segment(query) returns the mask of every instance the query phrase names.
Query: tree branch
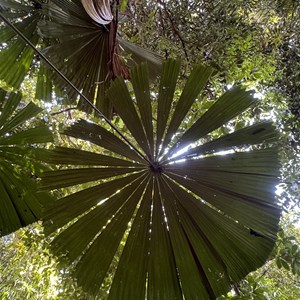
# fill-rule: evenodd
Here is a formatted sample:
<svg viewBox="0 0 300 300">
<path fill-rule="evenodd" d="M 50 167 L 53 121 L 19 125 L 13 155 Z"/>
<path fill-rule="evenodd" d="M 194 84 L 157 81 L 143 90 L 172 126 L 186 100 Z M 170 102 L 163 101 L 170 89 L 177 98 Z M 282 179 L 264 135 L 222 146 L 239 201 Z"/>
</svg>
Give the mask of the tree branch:
<svg viewBox="0 0 300 300">
<path fill-rule="evenodd" d="M 77 109 L 77 107 L 72 107 L 70 108 L 69 108 L 56 112 L 51 113 L 50 115 L 53 116 L 66 112 Z"/>
<path fill-rule="evenodd" d="M 179 39 L 182 45 L 183 50 L 185 54 L 187 61 L 189 61 L 189 59 L 185 44 L 185 42 L 182 37 L 180 33 L 176 27 L 176 26 L 175 22 L 168 9 L 165 2 L 161 0 L 158 0 L 159 4 L 161 4 L 163 7 L 167 16 L 170 21 L 172 28 L 173 32 Z"/>
</svg>

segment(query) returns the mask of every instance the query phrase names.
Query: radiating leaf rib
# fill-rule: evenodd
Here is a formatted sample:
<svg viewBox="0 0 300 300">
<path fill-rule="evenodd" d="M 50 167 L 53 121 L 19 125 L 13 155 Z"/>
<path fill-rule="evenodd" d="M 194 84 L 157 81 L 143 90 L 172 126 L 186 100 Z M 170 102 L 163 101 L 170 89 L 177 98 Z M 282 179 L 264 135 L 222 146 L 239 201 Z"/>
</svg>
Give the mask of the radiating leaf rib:
<svg viewBox="0 0 300 300">
<path fill-rule="evenodd" d="M 121 210 L 118 211 L 113 217 L 93 243 L 84 254 L 76 266 L 76 274 L 79 283 L 83 285 L 83 287 L 93 295 L 97 294 L 98 291 L 114 256 L 124 235 L 129 222 L 132 218 L 135 210 L 140 200 L 145 188 L 147 181 L 144 180 L 124 204 Z"/>
<path fill-rule="evenodd" d="M 56 0 L 50 0 L 52 1 L 48 4 L 50 5 L 55 4 L 53 11 L 58 13 L 63 14 L 69 15 L 69 18 L 65 19 L 61 16 L 59 15 L 60 18 L 57 21 L 59 20 L 64 23 L 64 22 L 69 21 L 72 17 L 77 19 L 90 20 L 90 18 L 86 12 L 83 8 L 81 2 L 79 1 Z M 68 14 L 68 12 L 72 12 L 72 14 Z"/>
<path fill-rule="evenodd" d="M 181 288 L 178 276 L 178 272 L 176 267 L 173 250 L 166 222 L 164 210 L 161 201 L 157 180 L 155 180 L 153 194 L 153 206 L 150 241 L 150 249 L 148 271 L 147 299 L 151 300 L 162 299 L 160 300 L 179 299 L 183 299 Z"/>
<path fill-rule="evenodd" d="M 130 168 L 117 168 L 119 167 L 112 168 L 107 167 L 103 168 L 85 168 L 69 169 L 53 171 L 45 172 L 42 177 L 43 177 L 43 182 L 41 187 L 44 189 L 49 189 L 66 187 L 93 181 L 98 181 L 96 180 L 104 179 L 138 171 L 138 172 L 142 171 L 140 169 Z"/>
<path fill-rule="evenodd" d="M 163 63 L 162 72 L 159 87 L 157 115 L 156 145 L 155 156 L 158 156 L 159 147 L 162 143 L 162 139 L 165 131 L 168 119 L 169 119 L 171 104 L 173 100 L 175 90 L 178 76 L 180 69 L 180 60 L 173 60 L 171 59 Z"/>
<path fill-rule="evenodd" d="M 123 251 L 115 274 L 108 298 L 109 299 L 144 299 L 146 294 L 146 287 L 147 271 L 149 251 L 151 211 L 153 183 L 151 179 L 144 194 L 139 209 L 135 217 Z"/>
<path fill-rule="evenodd" d="M 201 217 L 205 220 L 206 218 L 206 223 L 202 222 L 201 227 L 206 231 L 209 238 L 214 247 L 222 258 L 227 267 L 228 273 L 232 280 L 237 281 L 246 276 L 249 271 L 253 269 L 253 265 L 256 268 L 260 267 L 265 261 L 273 247 L 274 247 L 275 239 L 271 239 L 266 237 L 257 237 L 251 234 L 249 229 L 242 226 L 238 223 L 225 217 L 217 212 L 208 208 L 204 207 L 203 211 L 205 212 L 206 217 L 200 215 L 198 209 L 198 214 L 196 214 L 197 210 L 190 211 L 194 218 L 197 218 L 199 223 Z"/>
<path fill-rule="evenodd" d="M 251 265 L 255 265 L 256 268 L 262 265 L 271 249 L 273 248 L 275 240 L 267 237 L 261 238 L 251 235 L 249 229 L 223 215 L 219 212 L 208 207 L 202 202 L 194 198 L 191 194 L 184 191 L 176 190 L 176 194 L 178 195 L 178 199 L 182 205 L 186 210 L 199 228 L 203 232 L 213 249 L 211 252 L 216 254 L 216 258 L 220 257 L 225 265 L 230 279 L 237 281 L 244 277 L 252 268 Z"/>
<path fill-rule="evenodd" d="M 91 39 L 97 39 L 94 34 L 97 33 L 96 29 L 94 25 L 89 25 L 84 22 L 83 24 L 77 23 L 77 26 L 75 26 L 70 22 L 65 21 L 64 23 L 59 22 L 55 22 L 55 13 L 51 20 L 43 20 L 39 21 L 39 26 L 42 30 L 43 35 L 49 36 L 52 38 L 61 38 L 61 44 L 54 45 L 46 50 L 52 52 L 52 50 L 69 41 L 70 42 L 74 43 L 74 40 L 79 41 L 79 48 L 74 49 L 74 53 L 78 53 L 78 51 L 82 49 L 82 45 L 86 45 L 91 42 Z M 71 49 L 68 47 L 62 50 L 63 55 L 72 55 Z M 79 35 L 85 38 L 90 38 L 83 44 L 82 41 L 86 39 L 81 40 Z"/>
<path fill-rule="evenodd" d="M 24 144 L 31 143 L 36 147 L 36 144 L 51 141 L 52 137 L 51 133 L 46 126 L 39 126 L 39 127 L 20 130 L 26 121 L 35 116 L 42 110 L 30 102 L 25 108 L 19 110 L 14 116 L 14 113 L 21 101 L 21 94 L 17 93 L 7 93 L 0 89 L 0 99 L 1 105 L 0 124 L 0 174 L 1 188 L 3 192 L 2 204 L 3 208 L 0 213 L 0 223 L 1 235 L 9 234 L 11 232 L 38 220 L 41 216 L 41 206 L 43 202 L 49 201 L 50 197 L 44 193 L 37 192 L 37 187 L 34 181 L 30 178 L 32 173 L 37 170 L 42 170 L 46 166 L 38 162 L 34 161 L 32 153 L 26 157 L 25 155 L 31 152 L 32 148 L 26 148 Z M 3 213 L 7 214 L 7 218 L 2 216 Z M 32 151 L 38 153 L 37 148 Z"/>
<path fill-rule="evenodd" d="M 0 78 L 10 85 L 18 89 L 28 73 L 32 64 L 36 67 L 40 65 L 38 61 L 34 59 L 34 50 L 25 43 L 22 39 L 18 38 L 15 32 L 9 27 L 1 28 L 0 41 L 7 43 L 7 47 L 0 52 Z M 5 2 L 4 6 L 11 11 L 8 13 L 3 11 L 3 14 L 10 18 L 13 25 L 27 37 L 35 47 L 40 41 L 41 43 L 40 37 L 37 32 L 37 23 L 42 17 L 42 11 L 41 9 L 42 3 L 38 2 L 25 2 L 24 5 L 20 4 L 15 1 L 2 1 Z M 36 96 L 40 99 L 46 100 L 52 97 L 51 88 L 52 90 L 52 83 L 48 78 L 44 78 L 47 84 L 48 85 L 41 85 L 40 75 L 36 87 Z M 44 71 L 43 73 L 43 77 L 47 76 Z M 40 69 L 38 73 L 43 72 Z"/>
<path fill-rule="evenodd" d="M 190 127 L 170 150 L 168 155 L 172 155 L 172 154 L 205 136 L 207 134 L 218 128 L 245 110 L 252 105 L 253 105 L 258 101 L 252 97 L 250 92 L 246 92 L 242 87 L 236 86 L 221 96 L 210 108 L 205 114 L 201 117 Z"/>
<path fill-rule="evenodd" d="M 228 150 L 233 148 L 231 147 L 246 146 L 258 144 L 276 142 L 278 138 L 278 135 L 275 127 L 271 121 L 265 121 L 236 131 L 230 134 L 224 135 L 219 138 L 206 143 L 197 147 L 191 148 L 181 155 L 175 157 L 168 161 L 174 161 L 185 158 L 194 157 L 207 153 L 213 153 Z"/>
<path fill-rule="evenodd" d="M 140 146 L 154 162 L 147 163 L 135 153 L 120 139 L 102 127 L 83 120 L 68 128 L 65 134 L 91 142 L 103 148 L 103 154 L 93 154 L 86 151 L 60 148 L 54 151 L 52 160 L 67 165 L 106 166 L 102 168 L 86 168 L 64 171 L 71 175 L 67 180 L 71 184 L 87 181 L 85 177 L 95 180 L 102 176 L 117 176 L 105 182 L 60 199 L 49 206 L 44 219 L 49 232 L 60 229 L 54 243 L 55 253 L 64 253 L 74 265 L 79 284 L 86 290 L 96 295 L 101 284 L 113 267 L 117 269 L 112 281 L 109 299 L 204 299 L 214 299 L 228 290 L 232 281 L 239 281 L 249 272 L 262 265 L 274 246 L 281 211 L 274 200 L 274 189 L 279 177 L 278 149 L 274 144 L 276 137 L 275 131 L 270 122 L 263 122 L 224 136 L 192 149 L 170 160 L 167 159 L 183 147 L 198 140 L 223 125 L 255 102 L 249 93 L 237 87 L 224 94 L 172 147 L 162 161 L 155 155 L 169 143 L 210 74 L 210 68 L 198 67 L 189 80 L 176 106 L 171 121 L 163 118 L 170 113 L 179 66 L 177 62 L 168 62 L 164 68 L 164 76 L 160 84 L 155 147 L 151 146 L 152 136 L 151 104 L 144 65 L 131 72 L 137 103 L 138 112 L 124 82 L 119 79 L 110 91 L 110 98 L 118 99 L 120 115 L 129 131 Z M 248 146 L 257 144 L 263 150 L 251 150 Z M 225 149 L 237 152 L 224 155 L 218 152 Z M 111 265 L 113 258 L 121 258 L 116 264 Z M 80 59 L 77 53 L 72 58 Z M 163 127 L 168 127 L 166 135 Z M 175 161 L 184 158 L 185 162 Z M 273 149 L 267 143 L 273 143 Z"/>
<path fill-rule="evenodd" d="M 135 162 L 121 159 L 109 156 L 87 151 L 82 150 L 78 149 L 73 149 L 61 147 L 57 147 L 52 151 L 50 153 L 49 162 L 56 164 L 84 165 L 103 166 L 120 166 L 134 167 L 136 168 L 143 166 Z"/>
<path fill-rule="evenodd" d="M 183 293 L 185 299 L 191 299 L 195 297 L 195 295 L 201 299 L 214 299 L 209 294 L 207 289 L 204 284 L 205 277 L 201 277 L 201 273 L 203 272 L 193 254 L 189 240 L 183 230 L 180 220 L 181 216 L 178 210 L 176 200 L 169 186 L 168 187 L 163 179 L 158 181 L 161 193 L 161 198 L 165 211 L 172 246 L 174 253 L 177 268 Z"/>
<path fill-rule="evenodd" d="M 32 165 L 30 171 L 36 175 L 34 176 L 39 176 L 44 170 L 49 170 L 49 166 L 42 162 L 46 161 L 45 155 L 48 155 L 48 153 L 43 151 L 44 149 L 35 148 L 29 149 L 31 148 L 26 148 L 15 146 L 0 146 L 0 155 L 1 159 L 9 163 L 13 168 L 18 166 L 23 170 L 28 169 L 29 165 L 29 160 Z M 34 149 L 34 151 L 31 150 Z"/>
<path fill-rule="evenodd" d="M 136 101 L 137 103 L 146 135 L 150 148 L 151 153 L 153 153 L 154 149 L 153 126 L 152 111 L 150 95 L 149 82 L 148 68 L 146 62 L 132 69 L 130 73 Z"/>
<path fill-rule="evenodd" d="M 173 168 L 171 174 L 171 168 L 167 173 L 169 176 L 224 213 L 245 225 L 269 234 L 276 232 L 280 211 L 277 205 L 273 203 L 274 195 L 274 187 L 278 181 L 279 171 L 277 148 L 264 149 L 266 150 L 253 151 L 253 153 L 239 153 L 216 157 L 210 157 L 198 160 L 191 160 L 191 163 L 183 164 Z M 207 160 L 212 168 L 212 162 L 215 161 L 215 168 L 224 170 L 219 175 L 217 171 L 212 172 L 215 174 L 214 178 L 211 177 L 212 171 L 208 166 L 201 171 L 201 162 Z M 237 176 L 232 176 L 232 172 L 241 170 L 248 173 L 245 178 L 242 173 L 237 173 Z M 258 173 L 252 168 L 252 164 L 260 171 L 263 176 Z M 225 171 L 227 166 L 228 172 Z M 237 181 L 235 185 L 233 181 Z"/>
<path fill-rule="evenodd" d="M 35 99 L 38 99 L 43 101 L 48 102 L 52 101 L 53 93 L 54 91 L 56 94 L 56 98 L 61 92 L 56 89 L 53 87 L 53 83 L 51 79 L 52 75 L 51 70 L 41 61 L 40 63 L 38 72 L 37 77 L 37 81 L 35 91 Z"/>
<path fill-rule="evenodd" d="M 130 95 L 127 87 L 123 79 L 117 78 L 112 84 L 110 89 L 108 91 L 108 97 L 113 104 L 117 112 L 120 116 L 124 122 L 126 126 L 139 145 L 147 155 L 150 160 L 151 158 L 151 153 L 149 145 L 140 119 L 138 115 Z"/>
<path fill-rule="evenodd" d="M 146 162 L 142 159 L 126 144 L 113 134 L 105 129 L 95 124 L 88 122 L 84 120 L 80 120 L 72 126 L 65 131 L 65 134 L 70 136 L 91 142 L 113 152 L 126 157 L 140 162 L 144 163 Z"/>
<path fill-rule="evenodd" d="M 192 180 L 188 180 L 170 173 L 170 177 L 183 186 L 194 193 L 202 199 L 211 205 L 216 209 L 230 217 L 238 221 L 242 224 L 259 232 L 263 232 L 266 236 L 270 236 L 272 238 L 276 238 L 276 233 L 278 226 L 279 217 L 281 212 L 278 206 L 267 201 L 259 200 L 253 197 L 249 197 L 230 191 L 218 189 L 213 187 L 209 187 Z"/>
<path fill-rule="evenodd" d="M 44 214 L 44 220 L 50 220 L 52 221 L 47 223 L 47 231 L 52 232 L 68 223 L 68 222 L 89 210 L 100 202 L 109 197 L 118 191 L 120 191 L 125 187 L 132 184 L 138 184 L 140 182 L 143 174 L 133 174 L 127 176 L 104 183 L 90 188 L 84 189 L 80 191 L 67 196 L 53 203 L 48 204 Z M 123 197 L 125 192 L 122 194 L 117 197 Z M 121 198 L 115 198 L 120 200 Z M 132 189 L 134 186 L 132 185 Z"/>
<path fill-rule="evenodd" d="M 34 187 L 33 189 L 33 184 L 25 181 L 20 180 L 18 173 L 13 173 L 9 174 L 10 169 L 8 168 L 5 170 L 2 165 L 3 170 L 2 179 L 6 176 L 6 189 L 11 198 L 12 202 L 20 220 L 22 226 L 29 224 L 35 221 L 40 217 L 41 209 L 41 204 L 37 200 L 34 195 L 29 195 L 35 192 Z M 27 186 L 26 183 L 30 183 Z"/>
<path fill-rule="evenodd" d="M 26 204 L 30 209 L 31 212 L 25 211 L 23 213 L 32 213 L 37 219 L 41 218 L 41 214 L 42 206 L 49 202 L 53 200 L 51 196 L 48 193 L 38 190 L 37 185 L 35 181 L 33 181 L 31 177 L 29 178 L 23 175 L 25 174 L 18 171 L 16 169 L 12 169 L 9 163 L 3 162 L 2 165 L 3 171 L 4 169 L 6 174 L 11 173 L 9 177 L 13 187 L 19 188 L 22 193 L 23 199 Z"/>
<path fill-rule="evenodd" d="M 189 175 L 185 184 L 185 186 L 192 184 L 192 189 L 197 189 L 197 185 L 199 186 L 199 190 L 198 195 L 201 195 L 201 191 L 200 187 L 203 186 L 214 190 L 223 192 L 229 195 L 234 195 L 243 199 L 249 199 L 249 201 L 253 201 L 255 203 L 261 203 L 262 207 L 266 205 L 267 206 L 273 206 L 273 197 L 275 190 L 274 186 L 277 182 L 277 178 L 257 175 L 240 175 L 242 174 L 233 175 L 229 173 L 223 173 L 219 174 L 215 171 L 214 175 L 203 172 L 196 175 Z M 183 177 L 185 177 L 186 172 L 180 172 L 179 171 L 175 172 Z M 213 201 L 213 197 L 212 199 L 204 199 L 208 201 Z"/>
<path fill-rule="evenodd" d="M 83 254 L 96 236 L 103 230 L 107 223 L 128 200 L 132 194 L 143 180 L 137 180 L 123 189 L 120 193 L 114 194 L 109 194 L 110 198 L 103 203 L 98 205 L 92 210 L 80 218 L 61 233 L 60 235 L 56 236 L 53 242 L 53 246 L 56 253 L 67 254 L 68 259 L 72 262 L 79 256 Z"/>
<path fill-rule="evenodd" d="M 59 43 L 51 46 L 43 50 L 50 59 L 64 74 L 90 101 L 95 102 L 98 109 L 107 116 L 110 116 L 112 107 L 107 101 L 105 94 L 108 84 L 111 79 L 111 75 L 109 72 L 110 55 L 109 50 L 109 30 L 105 27 L 95 23 L 88 15 L 80 2 L 70 1 L 65 0 L 63 1 L 52 1 L 56 4 L 54 6 L 52 2 L 48 5 L 44 5 L 47 14 L 51 13 L 51 21 L 44 21 L 39 23 L 39 27 L 44 36 L 58 39 Z M 90 112 L 92 108 L 84 101 L 80 98 L 77 106 L 81 109 Z M 70 101 L 72 102 L 77 101 L 78 95 L 70 88 L 66 87 Z M 65 88 L 65 83 L 60 80 L 57 76 L 52 76 L 59 88 Z"/>
<path fill-rule="evenodd" d="M 192 219 L 185 207 L 190 206 L 189 197 L 193 197 L 189 194 L 188 194 L 176 184 L 169 180 L 165 180 L 170 187 L 170 195 L 177 204 L 178 214 L 180 217 L 180 223 L 186 235 L 194 254 L 195 258 L 198 262 L 198 268 L 201 273 L 201 278 L 210 296 L 210 298 L 215 299 L 216 297 L 226 293 L 230 284 L 230 279 L 227 273 L 226 267 L 221 258 L 214 249 L 205 235 Z"/>
<path fill-rule="evenodd" d="M 177 170 L 176 173 L 182 176 L 192 180 L 196 181 L 200 184 L 219 190 L 237 193 L 246 197 L 252 197 L 259 200 L 263 201 L 267 201 L 269 198 L 269 201 L 273 202 L 273 197 L 275 190 L 274 183 L 277 183 L 276 177 L 267 176 L 256 174 L 252 175 L 236 173 L 237 174 L 226 172 L 205 172 L 190 170 L 187 173 L 185 169 L 181 171 Z"/>
<path fill-rule="evenodd" d="M 26 157 L 32 159 L 34 159 L 40 161 L 47 161 L 47 160 L 50 155 L 51 151 L 47 149 L 31 147 L 16 146 L 12 146 L 8 145 L 9 146 L 2 146 L 0 147 L 1 155 L 7 154 L 9 155 L 13 155 L 17 157 Z"/>
<path fill-rule="evenodd" d="M 14 31 L 9 27 L 5 26 L 3 26 L 1 27 L 0 36 L 0 42 L 2 43 L 7 42 L 5 43 L 12 42 L 13 42 L 16 35 Z M 32 19 L 30 18 L 24 18 L 22 22 L 15 22 L 14 25 L 17 29 L 24 31 L 26 31 L 26 27 L 27 28 L 31 25 L 32 21 Z M 31 7 L 30 10 L 32 9 Z M 16 50 L 15 48 L 14 51 Z M 27 13 L 26 14 L 27 16 Z"/>
<path fill-rule="evenodd" d="M 206 67 L 199 65 L 194 68 L 188 79 L 176 106 L 173 114 L 164 140 L 162 149 L 165 149 L 170 142 L 172 137 L 176 132 L 179 126 L 183 120 L 191 106 L 201 91 L 205 86 L 213 71 L 210 67 Z"/>
<path fill-rule="evenodd" d="M 34 184 L 28 180 L 24 179 L 20 180 L 20 175 L 14 171 L 8 163 L 2 161 L 0 169 L 0 181 L 2 185 L 3 195 L 3 211 L 1 208 L 0 218 L 6 223 L 0 225 L 2 228 L 1 235 L 4 235 L 18 229 L 23 226 L 30 224 L 35 221 L 40 217 L 41 211 L 41 205 L 38 200 L 35 194 L 36 190 Z M 1 214 L 7 214 L 8 219 Z"/>
</svg>

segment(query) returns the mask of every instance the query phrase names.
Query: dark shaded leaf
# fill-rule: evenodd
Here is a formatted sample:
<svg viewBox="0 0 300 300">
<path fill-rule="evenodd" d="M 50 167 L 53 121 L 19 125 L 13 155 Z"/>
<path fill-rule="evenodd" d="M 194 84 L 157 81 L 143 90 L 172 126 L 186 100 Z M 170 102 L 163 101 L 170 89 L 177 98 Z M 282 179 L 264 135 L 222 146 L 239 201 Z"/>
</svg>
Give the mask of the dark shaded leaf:
<svg viewBox="0 0 300 300">
<path fill-rule="evenodd" d="M 160 145 L 159 144 L 162 140 L 165 132 L 167 123 L 169 116 L 175 90 L 180 68 L 180 61 L 167 60 L 169 61 L 164 62 L 160 81 L 159 90 L 157 116 L 156 151 L 156 155 L 157 157 Z"/>
<path fill-rule="evenodd" d="M 146 136 L 148 139 L 148 143 L 150 147 L 151 152 L 153 153 L 154 149 L 153 125 L 152 122 L 152 111 L 149 85 L 147 64 L 143 63 L 132 70 L 130 74 L 131 75 L 136 101 L 138 106 Z"/>
<path fill-rule="evenodd" d="M 128 90 L 125 83 L 121 78 L 117 78 L 112 84 L 113 88 L 109 90 L 108 95 L 109 98 L 112 102 L 117 112 L 123 120 L 125 124 L 132 134 L 135 139 L 138 143 L 141 148 L 147 155 L 151 160 L 150 148 L 140 119 L 135 108 Z"/>
<path fill-rule="evenodd" d="M 122 253 L 109 295 L 109 298 L 114 299 L 122 298 L 129 299 L 142 299 L 145 297 L 146 287 L 147 271 L 149 251 L 150 233 L 150 226 L 153 182 L 150 181 L 144 194 L 141 201 L 140 206 L 134 220 L 129 234 L 126 243 L 125 247 Z"/>
<path fill-rule="evenodd" d="M 75 124 L 71 127 L 66 130 L 64 134 L 88 141 L 107 149 L 108 150 L 114 152 L 118 154 L 139 162 L 144 163 L 144 162 L 130 147 L 117 137 L 113 134 L 102 127 L 87 121 L 81 120 Z"/>
</svg>

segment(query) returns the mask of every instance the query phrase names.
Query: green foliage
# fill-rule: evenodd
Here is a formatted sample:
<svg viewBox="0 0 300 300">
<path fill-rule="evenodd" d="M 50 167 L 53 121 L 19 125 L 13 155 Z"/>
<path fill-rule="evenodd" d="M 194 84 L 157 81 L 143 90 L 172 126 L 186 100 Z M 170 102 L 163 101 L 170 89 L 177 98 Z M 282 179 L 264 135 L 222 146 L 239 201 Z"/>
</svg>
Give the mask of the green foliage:
<svg viewBox="0 0 300 300">
<path fill-rule="evenodd" d="M 300 276 L 300 231 L 298 227 L 298 229 L 293 227 L 294 225 L 288 222 L 287 222 L 282 225 L 289 228 L 283 228 L 279 231 L 277 243 L 276 263 L 278 268 L 281 269 L 282 267 L 287 270 L 292 272 L 293 275 Z"/>
<path fill-rule="evenodd" d="M 126 34 L 129 40 L 156 51 L 166 57 L 181 57 L 186 60 L 188 66 L 198 60 L 214 66 L 222 76 L 217 85 L 225 85 L 241 82 L 245 82 L 254 86 L 265 94 L 271 93 L 276 95 L 267 98 L 267 105 L 275 106 L 276 110 L 284 104 L 283 112 L 287 109 L 280 122 L 285 125 L 285 130 L 294 134 L 288 138 L 290 142 L 296 150 L 299 139 L 299 62 L 299 46 L 300 6 L 297 1 L 284 1 L 280 0 L 272 1 L 255 1 L 251 0 L 243 1 L 161 1 L 129 1 L 128 6 L 128 13 L 131 17 L 122 26 L 122 32 Z"/>
<path fill-rule="evenodd" d="M 43 234 L 42 226 L 37 222 L 36 224 L 20 230 L 4 238 L 0 242 L 0 298 L 4 300 L 15 299 L 27 299 L 34 300 L 43 299 L 60 300 L 75 299 L 87 300 L 91 299 L 80 290 L 70 276 L 71 269 L 67 267 L 62 267 L 52 255 L 49 250 L 48 241 Z"/>
</svg>

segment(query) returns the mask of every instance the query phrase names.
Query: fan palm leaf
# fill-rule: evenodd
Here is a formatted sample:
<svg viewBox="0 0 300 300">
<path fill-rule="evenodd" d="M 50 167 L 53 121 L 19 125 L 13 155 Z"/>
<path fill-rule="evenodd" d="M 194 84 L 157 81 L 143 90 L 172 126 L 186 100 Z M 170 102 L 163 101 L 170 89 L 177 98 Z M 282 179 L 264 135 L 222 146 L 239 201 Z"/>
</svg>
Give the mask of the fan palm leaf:
<svg viewBox="0 0 300 300">
<path fill-rule="evenodd" d="M 120 54 L 121 50 L 119 43 L 128 51 L 134 54 L 133 59 L 139 60 L 150 60 L 153 72 L 159 67 L 161 63 L 160 57 L 147 50 L 142 51 L 139 46 L 133 47 L 130 43 L 118 38 L 116 34 L 117 26 L 117 22 L 113 17 L 108 1 L 98 1 L 87 0 L 83 1 L 75 0 L 70 1 L 66 0 L 51 0 L 49 3 L 44 5 L 45 14 L 50 16 L 50 20 L 40 22 L 39 25 L 42 35 L 50 38 L 54 38 L 60 42 L 43 50 L 50 59 L 66 76 L 77 87 L 90 99 L 93 100 L 96 106 L 104 115 L 109 116 L 112 111 L 112 105 L 106 96 L 106 91 L 109 86 L 111 81 L 118 76 L 122 76 L 125 79 L 129 77 L 129 73 L 128 68 Z M 90 109 L 84 101 L 80 101 L 79 106 L 84 110 L 89 111 Z M 68 92 L 69 98 L 74 100 L 78 95 L 74 92 Z"/>
<path fill-rule="evenodd" d="M 124 122 L 136 148 L 143 153 L 142 157 L 118 137 L 101 125 L 80 120 L 65 131 L 66 135 L 87 141 L 102 148 L 102 154 L 59 147 L 51 153 L 50 162 L 68 165 L 67 169 L 44 173 L 42 184 L 45 188 L 52 189 L 92 182 L 91 186 L 57 200 L 47 208 L 44 218 L 46 227 L 49 233 L 60 230 L 52 242 L 55 253 L 65 255 L 75 267 L 75 275 L 80 283 L 86 290 L 95 295 L 110 272 L 114 257 L 118 260 L 107 299 L 213 299 L 227 292 L 231 283 L 237 281 L 264 263 L 274 245 L 281 211 L 274 200 L 274 191 L 279 175 L 278 149 L 275 145 L 277 138 L 276 130 L 270 122 L 262 122 L 214 139 L 209 138 L 211 133 L 256 103 L 251 94 L 240 87 L 233 88 L 220 97 L 197 121 L 180 136 L 175 135 L 185 122 L 190 108 L 209 79 L 212 69 L 199 65 L 193 70 L 178 100 L 174 96 L 180 63 L 170 59 L 163 66 L 157 100 L 157 112 L 155 116 L 152 107 L 147 66 L 143 64 L 131 71 L 135 101 L 134 102 L 123 79 L 117 78 L 107 93 L 117 112 Z M 223 156 L 219 152 L 235 149 Z M 248 150 L 251 145 L 258 145 L 252 150 Z M 182 150 L 189 146 L 187 152 Z"/>
<path fill-rule="evenodd" d="M 110 7 L 110 1 L 76 0 L 64 0 L 34 1 L 22 4 L 11 0 L 0 0 L 0 11 L 12 20 L 14 24 L 33 44 L 42 48 L 44 53 L 49 59 L 84 95 L 89 98 L 104 115 L 110 116 L 112 112 L 112 105 L 105 95 L 111 81 L 118 76 L 128 78 L 129 74 L 128 68 L 121 54 L 131 53 L 132 58 L 129 62 L 129 66 L 134 62 L 149 61 L 152 77 L 156 76 L 161 66 L 161 58 L 152 52 L 117 37 L 117 21 L 113 17 Z M 45 101 L 52 100 L 53 82 L 55 82 L 56 92 L 67 90 L 68 102 L 75 102 L 78 94 L 71 89 L 54 73 L 44 68 L 43 63 L 39 61 L 38 57 L 34 58 L 34 51 L 27 46 L 23 41 L 19 40 L 10 27 L 1 28 L 0 41 L 3 48 L 0 52 L 0 79 L 4 80 L 7 84 L 15 88 L 19 88 L 32 65 L 38 68 L 38 77 L 36 91 L 36 97 Z M 79 108 L 85 111 L 91 111 L 89 105 L 79 99 Z"/>
<path fill-rule="evenodd" d="M 1 190 L 0 204 L 1 208 L 0 213 L 0 234 L 5 235 L 10 233 L 39 219 L 41 215 L 42 202 L 46 201 L 48 197 L 46 193 L 37 193 L 37 187 L 33 180 L 26 177 L 32 174 L 33 164 L 30 163 L 28 158 L 24 157 L 25 153 L 34 157 L 33 153 L 39 154 L 36 148 L 36 144 L 49 142 L 53 140 L 50 130 L 44 125 L 37 126 L 32 128 L 24 129 L 24 123 L 37 115 L 42 110 L 31 102 L 22 109 L 18 110 L 21 99 L 21 94 L 17 93 L 13 93 L 7 94 L 4 90 L 0 89 L 0 102 L 1 106 L 0 125 L 0 192 Z"/>
</svg>

